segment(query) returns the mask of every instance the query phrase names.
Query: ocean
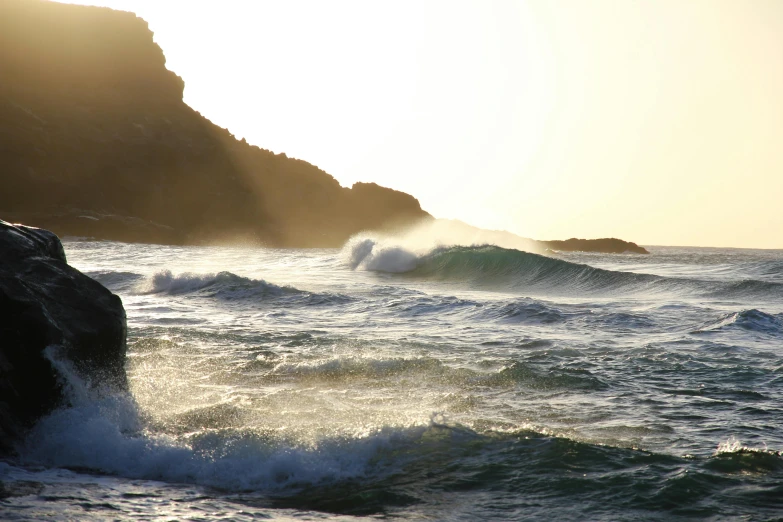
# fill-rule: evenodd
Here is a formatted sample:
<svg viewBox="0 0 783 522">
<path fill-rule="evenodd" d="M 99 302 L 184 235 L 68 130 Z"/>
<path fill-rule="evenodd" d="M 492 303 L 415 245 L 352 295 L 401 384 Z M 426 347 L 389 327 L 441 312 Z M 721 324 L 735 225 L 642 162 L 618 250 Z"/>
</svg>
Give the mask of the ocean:
<svg viewBox="0 0 783 522">
<path fill-rule="evenodd" d="M 492 246 L 412 246 L 363 235 L 339 249 L 309 250 L 248 247 L 173 247 L 68 238 L 63 242 L 69 263 L 121 296 L 128 315 L 128 395 L 89 388 L 52 346 L 47 353 L 67 387 L 72 403 L 43 419 L 28 436 L 17 459 L 0 463 L 0 519 L 9 520 L 482 520 L 783 520 L 783 250 L 649 247 L 651 254 L 553 253 L 545 256 Z"/>
</svg>

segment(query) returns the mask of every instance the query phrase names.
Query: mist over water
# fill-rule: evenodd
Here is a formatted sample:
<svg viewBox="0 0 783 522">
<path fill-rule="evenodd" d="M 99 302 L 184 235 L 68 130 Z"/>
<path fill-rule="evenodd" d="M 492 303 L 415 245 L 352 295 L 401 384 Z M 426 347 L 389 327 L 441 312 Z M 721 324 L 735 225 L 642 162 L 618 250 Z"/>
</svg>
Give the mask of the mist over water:
<svg viewBox="0 0 783 522">
<path fill-rule="evenodd" d="M 21 449 L 19 461 L 0 466 L 0 478 L 13 493 L 0 504 L 5 519 L 34 517 L 55 511 L 60 518 L 138 519 L 154 507 L 161 516 L 241 519 L 261 516 L 304 519 L 385 516 L 418 519 L 621 519 L 771 518 L 783 508 L 783 435 L 780 431 L 783 393 L 783 251 L 655 248 L 650 255 L 538 254 L 472 241 L 437 242 L 423 233 L 401 237 L 355 237 L 340 250 L 174 247 L 71 240 L 64 243 L 70 263 L 121 295 L 128 314 L 130 394 L 118 396 L 89 389 L 71 374 L 53 346 L 51 359 L 71 388 L 74 402 L 40 422 Z"/>
</svg>

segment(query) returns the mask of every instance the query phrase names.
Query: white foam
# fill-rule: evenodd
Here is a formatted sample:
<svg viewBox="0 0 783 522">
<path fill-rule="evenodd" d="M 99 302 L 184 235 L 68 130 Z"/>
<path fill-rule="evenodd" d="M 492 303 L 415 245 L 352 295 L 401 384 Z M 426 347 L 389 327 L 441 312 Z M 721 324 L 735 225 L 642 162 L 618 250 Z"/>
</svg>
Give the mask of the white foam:
<svg viewBox="0 0 783 522">
<path fill-rule="evenodd" d="M 723 454 L 738 453 L 744 452 L 747 453 L 774 453 L 779 455 L 779 452 L 770 450 L 765 442 L 762 441 L 763 447 L 757 447 L 755 448 L 746 446 L 734 436 L 730 436 L 727 440 L 719 443 L 714 453 L 715 456 Z"/>
<path fill-rule="evenodd" d="M 274 441 L 248 430 L 205 430 L 189 436 L 177 437 L 153 433 L 147 428 L 135 402 L 129 395 L 116 394 L 92 399 L 77 406 L 56 411 L 38 423 L 20 450 L 23 464 L 73 468 L 84 468 L 131 478 L 190 483 L 218 487 L 236 491 L 251 490 L 273 491 L 292 486 L 358 478 L 371 473 L 379 451 L 393 443 L 395 439 L 406 439 L 416 434 L 391 429 L 360 438 L 339 437 L 320 441 L 314 446 L 305 447 Z"/>
<path fill-rule="evenodd" d="M 58 357 L 58 347 L 50 347 L 45 353 L 64 381 L 72 406 L 57 410 L 40 421 L 33 429 L 19 450 L 22 464 L 64 468 L 83 468 L 130 478 L 192 483 L 237 491 L 252 490 L 271 491 L 292 486 L 358 478 L 375 472 L 379 452 L 388 447 L 420 436 L 420 428 L 407 430 L 383 429 L 357 437 L 335 437 L 304 445 L 277 440 L 251 430 L 202 430 L 186 435 L 176 436 L 152 431 L 132 396 L 126 393 L 109 392 L 92 388 L 73 371 L 69 362 Z"/>
<path fill-rule="evenodd" d="M 401 246 L 392 244 L 385 244 L 379 239 L 356 237 L 347 242 L 343 251 L 348 265 L 353 269 L 393 273 L 400 273 L 412 271 L 417 267 L 420 260 L 420 255 Z"/>
<path fill-rule="evenodd" d="M 175 276 L 170 270 L 164 270 L 155 274 L 147 281 L 140 286 L 138 290 L 144 293 L 159 293 L 176 294 L 187 293 L 199 290 L 216 283 L 216 274 L 200 274 L 186 273 Z"/>
<path fill-rule="evenodd" d="M 210 288 L 216 289 L 214 295 L 231 299 L 238 299 L 247 297 L 274 296 L 301 292 L 289 286 L 283 287 L 261 280 L 256 280 L 238 276 L 229 272 L 209 273 L 205 274 L 183 273 L 175 276 L 169 269 L 157 273 L 136 287 L 136 293 L 178 295 L 196 292 Z"/>
<path fill-rule="evenodd" d="M 454 246 L 484 246 L 489 245 L 529 252 L 545 253 L 543 247 L 535 241 L 506 232 L 479 229 L 457 221 L 437 219 L 425 222 L 386 234 L 374 233 L 370 236 L 365 232 L 353 237 L 343 246 L 343 261 L 353 269 L 395 273 L 407 272 L 416 269 L 422 258 L 439 248 Z"/>
<path fill-rule="evenodd" d="M 58 345 L 49 345 L 44 349 L 43 354 L 55 370 L 58 379 L 63 388 L 65 393 L 73 404 L 84 404 L 90 400 L 89 382 L 86 382 L 79 378 L 70 360 L 67 359 L 61 355 L 62 346 Z"/>
</svg>

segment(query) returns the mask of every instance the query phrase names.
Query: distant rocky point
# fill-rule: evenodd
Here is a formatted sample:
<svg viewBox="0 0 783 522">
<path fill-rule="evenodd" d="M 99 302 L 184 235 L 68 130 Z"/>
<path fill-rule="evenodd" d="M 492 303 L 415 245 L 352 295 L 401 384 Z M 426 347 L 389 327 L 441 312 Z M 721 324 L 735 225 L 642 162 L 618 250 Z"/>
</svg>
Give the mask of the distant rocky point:
<svg viewBox="0 0 783 522">
<path fill-rule="evenodd" d="M 283 247 L 340 247 L 350 236 L 365 230 L 390 231 L 434 220 L 413 196 L 371 183 L 358 183 L 344 189 L 333 177 L 310 163 L 250 145 L 212 123 L 183 102 L 184 80 L 165 68 L 165 57 L 144 20 L 134 14 L 105 8 L 54 3 L 44 0 L 3 0 L 0 4 L 0 160 L 4 184 L 0 194 L 0 216 L 7 220 L 45 228 L 63 236 L 80 236 L 122 241 L 173 244 L 245 242 Z M 570 240 L 545 247 L 561 250 L 607 248 L 601 251 L 637 251 L 638 246 L 618 240 Z M 286 80 L 272 72 L 275 81 Z"/>
<path fill-rule="evenodd" d="M 542 241 L 549 249 L 559 251 L 575 251 L 590 252 L 613 253 L 625 253 L 648 254 L 650 252 L 635 243 L 630 242 L 614 238 L 589 239 L 582 239 L 572 238 L 564 241 L 560 240 Z"/>
</svg>

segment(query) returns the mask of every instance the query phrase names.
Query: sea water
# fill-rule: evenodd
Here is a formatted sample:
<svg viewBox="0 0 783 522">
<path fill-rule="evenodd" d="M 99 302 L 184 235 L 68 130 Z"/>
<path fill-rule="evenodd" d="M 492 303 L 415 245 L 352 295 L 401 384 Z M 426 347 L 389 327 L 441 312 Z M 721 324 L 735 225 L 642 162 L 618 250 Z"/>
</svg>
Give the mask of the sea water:
<svg viewBox="0 0 783 522">
<path fill-rule="evenodd" d="M 545 256 L 487 245 L 410 248 L 366 235 L 333 250 L 158 246 L 72 239 L 63 242 L 70 263 L 121 296 L 127 312 L 129 393 L 118 395 L 91 388 L 75 374 L 56 346 L 46 352 L 67 386 L 71 401 L 36 425 L 13 460 L 0 463 L 0 517 L 4 520 L 52 519 L 61 520 L 347 520 L 384 517 L 417 520 L 570 520 L 776 519 L 783 514 L 783 251 L 652 247 L 650 256 L 560 253 Z"/>
</svg>

